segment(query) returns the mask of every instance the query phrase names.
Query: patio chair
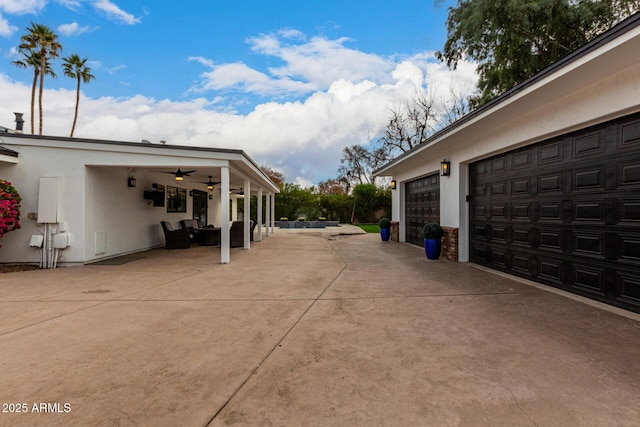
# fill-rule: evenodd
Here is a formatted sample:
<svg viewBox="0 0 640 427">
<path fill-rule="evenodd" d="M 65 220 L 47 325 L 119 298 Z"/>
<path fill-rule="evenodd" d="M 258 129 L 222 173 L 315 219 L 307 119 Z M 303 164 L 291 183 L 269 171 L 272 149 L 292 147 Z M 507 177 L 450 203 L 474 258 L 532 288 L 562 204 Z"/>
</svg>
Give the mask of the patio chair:
<svg viewBox="0 0 640 427">
<path fill-rule="evenodd" d="M 231 226 L 230 233 L 230 247 L 240 247 L 244 246 L 244 221 L 234 221 Z M 253 236 L 256 225 L 256 221 L 250 219 L 250 241 L 253 241 Z"/>
<path fill-rule="evenodd" d="M 182 229 L 187 229 L 190 234 L 191 243 L 202 243 L 202 239 L 203 235 L 198 231 L 199 225 L 197 220 L 193 219 L 183 219 L 185 220 L 180 220 L 180 224 Z"/>
<path fill-rule="evenodd" d="M 176 229 L 174 230 L 172 224 L 166 221 L 160 221 L 164 232 L 165 238 L 165 249 L 180 249 L 189 248 L 191 243 L 191 239 L 190 235 L 189 230 L 185 229 Z"/>
</svg>

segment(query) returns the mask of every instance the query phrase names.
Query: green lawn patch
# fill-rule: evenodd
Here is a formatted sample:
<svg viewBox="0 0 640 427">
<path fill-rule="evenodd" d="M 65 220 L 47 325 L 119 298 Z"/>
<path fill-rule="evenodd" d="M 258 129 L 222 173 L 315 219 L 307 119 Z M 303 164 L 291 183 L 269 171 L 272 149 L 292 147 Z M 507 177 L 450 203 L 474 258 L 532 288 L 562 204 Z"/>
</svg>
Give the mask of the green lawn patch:
<svg viewBox="0 0 640 427">
<path fill-rule="evenodd" d="M 365 232 L 370 233 L 379 233 L 380 229 L 377 223 L 372 223 L 374 224 L 353 224 L 364 230 Z"/>
</svg>

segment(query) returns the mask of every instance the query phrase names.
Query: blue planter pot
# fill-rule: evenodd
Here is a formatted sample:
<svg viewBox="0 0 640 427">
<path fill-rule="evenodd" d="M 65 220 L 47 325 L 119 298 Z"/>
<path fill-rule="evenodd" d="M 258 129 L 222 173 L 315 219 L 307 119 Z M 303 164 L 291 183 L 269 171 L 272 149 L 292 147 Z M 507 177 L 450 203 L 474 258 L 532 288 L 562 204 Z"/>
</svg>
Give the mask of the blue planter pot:
<svg viewBox="0 0 640 427">
<path fill-rule="evenodd" d="M 388 241 L 390 237 L 390 229 L 388 228 L 381 228 L 380 231 L 380 233 L 382 241 Z"/>
<path fill-rule="evenodd" d="M 426 257 L 431 260 L 436 260 L 439 258 L 441 251 L 441 239 L 424 239 L 424 244 Z"/>
</svg>

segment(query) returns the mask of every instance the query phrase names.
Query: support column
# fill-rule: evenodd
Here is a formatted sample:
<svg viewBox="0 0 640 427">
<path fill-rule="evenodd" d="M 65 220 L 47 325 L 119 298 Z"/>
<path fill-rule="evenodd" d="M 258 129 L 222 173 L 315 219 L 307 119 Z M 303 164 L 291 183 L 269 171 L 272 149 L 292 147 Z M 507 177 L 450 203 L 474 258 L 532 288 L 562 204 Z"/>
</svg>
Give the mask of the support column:
<svg viewBox="0 0 640 427">
<path fill-rule="evenodd" d="M 244 249 L 250 249 L 250 198 L 250 182 L 247 178 L 244 181 Z"/>
<path fill-rule="evenodd" d="M 266 201 L 265 214 L 265 226 L 266 236 L 268 237 L 270 233 L 270 205 L 271 207 L 270 200 L 270 193 L 267 193 L 265 200 Z"/>
<path fill-rule="evenodd" d="M 274 233 L 275 231 L 275 193 L 271 195 L 271 232 Z"/>
<path fill-rule="evenodd" d="M 263 192 L 262 187 L 258 188 L 257 201 L 257 232 L 256 241 L 262 241 L 262 236 L 263 202 Z"/>
<path fill-rule="evenodd" d="M 230 237 L 229 214 L 229 167 L 227 166 L 221 168 L 221 185 L 220 189 L 221 195 L 220 205 L 221 211 L 221 222 L 220 226 L 221 230 L 221 264 L 228 264 L 230 261 Z"/>
</svg>

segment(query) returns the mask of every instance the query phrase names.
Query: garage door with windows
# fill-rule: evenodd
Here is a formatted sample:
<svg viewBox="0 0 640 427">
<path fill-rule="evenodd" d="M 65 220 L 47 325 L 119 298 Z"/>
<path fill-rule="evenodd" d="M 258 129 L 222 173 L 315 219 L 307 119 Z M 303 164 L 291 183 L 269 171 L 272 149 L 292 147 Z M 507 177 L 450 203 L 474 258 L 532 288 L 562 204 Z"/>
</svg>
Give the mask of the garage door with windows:
<svg viewBox="0 0 640 427">
<path fill-rule="evenodd" d="M 439 176 L 438 173 L 405 183 L 405 220 L 406 242 L 424 247 L 424 241 L 422 237 L 422 229 L 424 225 L 429 222 L 440 222 L 440 199 Z"/>
<path fill-rule="evenodd" d="M 485 159 L 470 165 L 470 261 L 559 288 L 640 313 L 640 113 L 630 116 Z"/>
</svg>

